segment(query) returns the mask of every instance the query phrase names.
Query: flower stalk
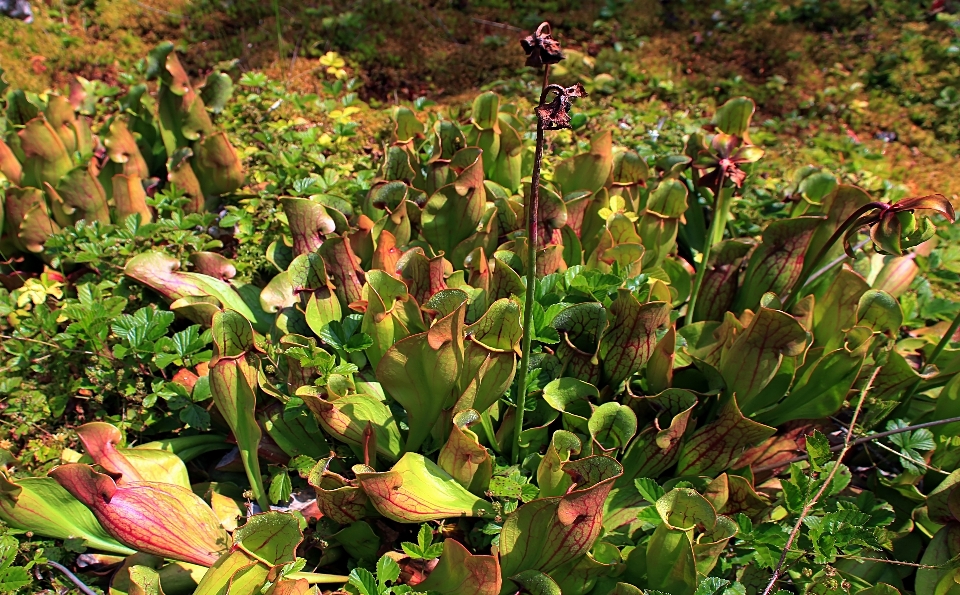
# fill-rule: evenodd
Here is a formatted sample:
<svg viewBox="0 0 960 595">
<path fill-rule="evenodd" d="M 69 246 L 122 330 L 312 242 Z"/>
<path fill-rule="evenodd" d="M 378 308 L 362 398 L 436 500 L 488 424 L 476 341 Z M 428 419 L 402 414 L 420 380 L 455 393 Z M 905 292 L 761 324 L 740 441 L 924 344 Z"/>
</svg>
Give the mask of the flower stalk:
<svg viewBox="0 0 960 595">
<path fill-rule="evenodd" d="M 558 130 L 570 127 L 570 110 L 573 99 L 585 96 L 586 92 L 580 84 L 567 88 L 549 83 L 550 64 L 558 63 L 564 57 L 557 41 L 552 38 L 549 23 L 545 22 L 539 26 L 534 34 L 521 40 L 521 44 L 528 57 L 527 66 L 544 67 L 542 87 L 538 105 L 535 109 L 537 120 L 536 144 L 529 199 L 525 209 L 525 229 L 527 244 L 525 301 L 523 311 L 523 336 L 521 346 L 521 360 L 518 372 L 512 455 L 512 461 L 518 464 L 520 455 L 520 437 L 523 427 L 528 387 L 527 383 L 532 345 L 533 304 L 535 293 L 538 233 L 539 193 L 545 137 L 544 130 Z M 554 100 L 547 102 L 550 92 L 554 92 Z"/>
</svg>

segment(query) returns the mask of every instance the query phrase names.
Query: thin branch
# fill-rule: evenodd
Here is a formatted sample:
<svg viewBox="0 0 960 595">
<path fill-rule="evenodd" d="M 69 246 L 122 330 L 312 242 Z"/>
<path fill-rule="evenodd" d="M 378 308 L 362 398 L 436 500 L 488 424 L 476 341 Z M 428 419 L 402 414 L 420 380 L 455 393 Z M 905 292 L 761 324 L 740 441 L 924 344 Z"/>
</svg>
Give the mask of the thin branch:
<svg viewBox="0 0 960 595">
<path fill-rule="evenodd" d="M 493 27 L 500 28 L 511 31 L 522 32 L 524 29 L 517 27 L 507 24 L 500 23 L 479 18 L 471 18 L 471 21 Z"/>
<path fill-rule="evenodd" d="M 45 564 L 59 571 L 63 574 L 85 595 L 97 595 L 97 594 L 68 569 L 62 565 L 56 562 L 48 560 Z"/>
<path fill-rule="evenodd" d="M 960 422 L 960 417 L 952 417 L 939 420 L 913 425 L 903 427 L 865 436 L 857 439 L 851 442 L 851 447 L 853 447 L 890 436 L 919 429 L 934 427 L 947 424 Z M 808 455 L 804 454 L 782 462 L 753 468 L 754 474 L 781 468 L 796 462 L 800 462 L 808 459 Z M 836 452 L 843 449 L 845 445 L 841 444 L 832 446 L 830 450 Z"/>
<path fill-rule="evenodd" d="M 773 590 L 783 571 L 787 556 L 790 549 L 800 532 L 804 520 L 829 488 L 845 456 L 853 446 L 853 432 L 849 430 L 846 434 L 843 446 L 837 459 L 831 468 L 817 493 L 803 508 L 789 536 L 777 565 L 762 595 L 769 595 Z M 880 367 L 875 367 L 868 381 L 862 390 L 850 424 L 850 428 L 855 428 L 866 397 L 871 388 L 874 381 L 880 371 Z"/>
</svg>

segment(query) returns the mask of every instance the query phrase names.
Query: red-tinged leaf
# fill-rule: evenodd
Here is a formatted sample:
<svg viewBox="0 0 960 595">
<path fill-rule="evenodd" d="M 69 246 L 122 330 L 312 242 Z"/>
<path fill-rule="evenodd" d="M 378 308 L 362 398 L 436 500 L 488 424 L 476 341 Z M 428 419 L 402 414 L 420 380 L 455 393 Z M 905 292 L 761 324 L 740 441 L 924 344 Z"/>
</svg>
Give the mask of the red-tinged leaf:
<svg viewBox="0 0 960 595">
<path fill-rule="evenodd" d="M 907 291 L 920 270 L 912 254 L 905 256 L 889 257 L 885 259 L 885 264 L 878 274 L 873 283 L 873 288 L 888 293 L 897 298 Z"/>
<path fill-rule="evenodd" d="M 229 141 L 225 132 L 219 132 L 207 135 L 199 142 L 194 145 L 196 154 L 192 162 L 192 166 L 200 183 L 205 195 L 219 195 L 232 192 L 240 188 L 243 184 L 245 176 L 242 163 L 236 151 Z M 199 110 L 205 112 L 201 101 L 197 98 L 193 105 L 199 104 Z"/>
<path fill-rule="evenodd" d="M 199 181 L 190 163 L 193 152 L 188 148 L 184 148 L 174 153 L 167 162 L 167 181 L 174 184 L 190 198 L 190 202 L 184 206 L 184 211 L 188 213 L 200 213 L 206 210 L 216 208 L 213 204 L 215 197 L 209 199 L 205 198 Z M 125 172 L 129 175 L 135 175 L 137 172 Z"/>
<path fill-rule="evenodd" d="M 308 482 L 315 490 L 317 497 L 317 505 L 322 514 L 339 524 L 347 525 L 362 519 L 368 515 L 369 508 L 367 495 L 357 484 L 329 470 L 329 465 L 332 459 L 321 459 L 308 475 Z"/>
<path fill-rule="evenodd" d="M 664 302 L 652 302 L 642 305 L 629 290 L 621 289 L 610 310 L 613 319 L 608 330 L 600 340 L 599 353 L 603 382 L 616 387 L 640 370 L 649 358 L 657 342 L 657 331 L 669 323 L 670 305 Z"/>
<path fill-rule="evenodd" d="M 357 474 L 357 481 L 366 493 L 371 503 L 383 516 L 398 522 L 413 523 L 433 520 L 488 516 L 494 513 L 492 504 L 473 495 L 436 464 L 419 454 L 407 452 L 391 470 L 383 473 L 363 472 Z"/>
<path fill-rule="evenodd" d="M 955 211 L 952 204 L 947 198 L 940 194 L 928 195 L 928 196 L 908 198 L 898 201 L 891 206 L 893 210 L 898 212 L 922 210 L 929 210 L 940 214 L 946 218 L 952 223 L 955 219 Z"/>
<path fill-rule="evenodd" d="M 216 252 L 202 251 L 191 253 L 189 257 L 190 262 L 198 273 L 217 278 L 223 281 L 227 281 L 236 276 L 236 268 L 231 260 Z"/>
<path fill-rule="evenodd" d="M 466 305 L 462 304 L 455 312 L 437 321 L 428 331 L 408 337 L 398 342 L 387 351 L 376 370 L 376 378 L 395 400 L 407 411 L 410 430 L 406 442 L 406 450 L 414 452 L 422 445 L 441 416 L 441 412 L 452 407 L 458 398 L 457 387 L 464 354 L 463 327 Z"/>
<path fill-rule="evenodd" d="M 592 456 L 567 463 L 563 470 L 574 479 L 575 486 L 563 496 L 537 499 L 521 506 L 505 519 L 500 537 L 501 568 L 504 575 L 512 576 L 525 570 L 537 570 L 547 573 L 588 552 L 601 532 L 603 505 L 616 479 L 622 472 L 622 467 L 615 460 L 602 456 Z"/>
<path fill-rule="evenodd" d="M 260 473 L 258 453 L 262 433 L 255 414 L 258 381 L 256 364 L 250 360 L 257 355 L 251 355 L 253 331 L 249 322 L 239 314 L 230 309 L 214 315 L 213 324 L 214 343 L 217 348 L 215 360 L 209 371 L 211 395 L 214 403 L 235 436 L 243 464 L 256 498 L 263 509 L 267 509 L 266 493 Z"/>
<path fill-rule="evenodd" d="M 282 208 L 287 218 L 293 242 L 293 252 L 295 256 L 311 253 L 317 250 L 326 236 L 335 232 L 336 228 L 334 220 L 329 216 L 325 207 L 319 203 L 308 199 L 285 197 L 280 199 Z"/>
<path fill-rule="evenodd" d="M 799 277 L 803 268 L 806 250 L 814 231 L 824 224 L 825 217 L 802 217 L 773 221 L 766 228 L 763 233 L 761 244 L 757 246 L 750 258 L 741 291 L 736 302 L 738 310 L 756 308 L 765 293 L 770 292 L 781 294 L 792 286 Z"/>
<path fill-rule="evenodd" d="M 233 533 L 233 548 L 242 550 L 270 566 L 290 563 L 296 560 L 297 548 L 303 540 L 298 518 L 293 514 L 275 511 L 271 511 L 249 517 L 246 523 Z"/>
<path fill-rule="evenodd" d="M 675 359 L 676 341 L 676 333 L 675 326 L 671 326 L 657 344 L 653 351 L 647 364 L 645 375 L 646 377 L 648 390 L 653 393 L 660 393 L 671 387 L 673 380 L 673 371 Z"/>
<path fill-rule="evenodd" d="M 397 241 L 395 236 L 387 230 L 382 230 L 377 240 L 377 245 L 372 257 L 371 269 L 377 269 L 382 270 L 392 275 L 396 274 L 398 269 L 397 265 L 402 253 L 402 252 L 397 246 Z"/>
<path fill-rule="evenodd" d="M 0 171 L 12 185 L 20 185 L 22 176 L 22 166 L 8 145 L 0 139 Z"/>
<path fill-rule="evenodd" d="M 49 236 L 59 232 L 60 228 L 52 219 L 42 191 L 37 188 L 16 188 L 12 187 L 5 190 L 5 225 L 10 237 L 18 248 L 35 253 L 43 252 L 43 245 Z"/>
<path fill-rule="evenodd" d="M 713 475 L 724 470 L 741 455 L 746 448 L 756 445 L 775 433 L 775 429 L 745 418 L 737 405 L 735 396 L 731 396 L 715 421 L 697 430 L 683 446 L 676 475 Z"/>
<path fill-rule="evenodd" d="M 146 193 L 143 186 L 143 181 L 137 177 L 118 174 L 112 177 L 112 194 L 116 209 L 117 220 L 123 222 L 127 217 L 139 213 L 142 223 L 150 223 L 153 219 L 153 212 L 146 203 Z"/>
<path fill-rule="evenodd" d="M 289 580 L 285 579 L 277 582 L 265 595 L 312 595 L 316 592 L 307 579 L 301 578 L 296 580 Z"/>
<path fill-rule="evenodd" d="M 298 394 L 313 413 L 324 430 L 334 438 L 352 447 L 361 457 L 367 440 L 365 430 L 371 426 L 375 434 L 376 454 L 391 462 L 398 460 L 402 451 L 402 441 L 399 428 L 388 406 L 377 398 L 366 394 L 354 394 L 330 400 L 326 400 L 310 392 L 300 391 Z"/>
<path fill-rule="evenodd" d="M 501 587 L 500 566 L 495 556 L 473 555 L 458 541 L 446 538 L 438 564 L 426 579 L 417 585 L 417 590 L 435 592 L 444 595 L 499 595 Z"/>
<path fill-rule="evenodd" d="M 960 470 L 956 470 L 946 477 L 927 497 L 927 508 L 930 519 L 939 524 L 946 524 L 960 521 Z"/>
<path fill-rule="evenodd" d="M 497 299 L 507 298 L 524 295 L 525 288 L 518 273 L 508 264 L 503 255 L 498 252 L 494 254 L 494 257 L 488 261 L 488 265 L 491 270 L 488 293 L 488 300 L 491 302 Z"/>
<path fill-rule="evenodd" d="M 358 258 L 354 255 L 350 243 L 342 237 L 329 236 L 317 251 L 324 261 L 325 269 L 332 281 L 335 288 L 335 292 L 341 304 L 341 308 L 346 311 L 352 303 L 362 299 L 362 286 L 363 272 Z"/>
<path fill-rule="evenodd" d="M 859 299 L 870 287 L 862 276 L 845 266 L 837 270 L 825 293 L 816 299 L 813 314 L 813 324 L 814 346 L 832 349 L 840 346 L 846 331 L 855 326 Z"/>
<path fill-rule="evenodd" d="M 714 246 L 702 284 L 700 294 L 711 298 L 700 302 L 692 321 L 708 320 L 713 321 L 721 321 L 726 312 L 732 309 L 739 287 L 739 276 L 741 264 L 753 245 L 751 241 L 735 239 L 724 241 Z"/>
<path fill-rule="evenodd" d="M 135 138 L 128 128 L 127 118 L 117 116 L 111 123 L 107 133 L 103 139 L 103 143 L 106 148 L 109 159 L 113 162 L 121 165 L 122 173 L 145 179 L 150 177 L 149 168 L 140 151 Z"/>
<path fill-rule="evenodd" d="M 461 242 L 476 232 L 477 226 L 483 215 L 486 200 L 483 182 L 483 166 L 481 156 L 482 151 L 477 147 L 468 147 L 457 152 L 450 161 L 450 168 L 457 172 L 457 176 L 452 183 L 437 189 L 424 205 L 421 217 L 422 234 L 435 252 L 450 252 Z"/>
<path fill-rule="evenodd" d="M 479 414 L 470 408 L 457 414 L 454 418 L 450 437 L 441 449 L 437 461 L 440 467 L 471 492 L 478 495 L 483 494 L 488 487 L 493 470 L 493 461 L 486 448 L 480 444 L 475 433 L 469 430 L 468 426 L 480 420 Z"/>
<path fill-rule="evenodd" d="M 159 252 L 144 252 L 134 257 L 127 262 L 124 271 L 125 275 L 147 286 L 163 295 L 172 301 L 187 297 L 200 297 L 208 294 L 190 277 L 184 277 L 177 272 L 180 267 L 180 261 Z"/>
<path fill-rule="evenodd" d="M 421 305 L 425 305 L 433 295 L 447 288 L 445 281 L 445 274 L 452 272 L 452 267 L 441 255 L 432 259 L 428 259 L 420 247 L 415 247 L 402 254 L 396 265 L 396 270 L 405 284 L 410 295 Z"/>
<path fill-rule="evenodd" d="M 726 504 L 721 511 L 726 514 L 730 515 L 741 513 L 755 519 L 768 508 L 769 504 L 765 498 L 758 494 L 747 478 L 735 475 L 729 475 L 729 496 Z"/>
<path fill-rule="evenodd" d="M 87 454 L 108 473 L 117 476 L 117 485 L 124 485 L 128 483 L 146 481 L 176 484 L 186 488 L 190 487 L 189 477 L 183 461 L 176 454 L 164 450 L 149 448 L 122 448 L 123 437 L 120 431 L 113 425 L 101 422 L 92 422 L 79 427 L 76 431 Z"/>
<path fill-rule="evenodd" d="M 212 566 L 228 546 L 228 538 L 217 517 L 204 501 L 188 489 L 176 485 L 146 482 L 118 486 L 109 476 L 97 473 L 88 466 L 80 464 L 66 464 L 56 468 L 49 474 L 76 498 L 89 507 L 105 530 L 120 542 L 137 550 L 164 557 L 205 566 Z"/>
<path fill-rule="evenodd" d="M 742 408 L 752 413 L 752 401 L 771 380 L 779 368 L 783 358 L 799 356 L 805 351 L 807 344 L 807 332 L 797 320 L 785 312 L 761 306 L 744 329 L 737 335 L 735 340 L 721 355 L 719 369 L 725 381 L 728 394 L 736 394 Z"/>
<path fill-rule="evenodd" d="M 98 465 L 112 475 L 118 476 L 116 480 L 119 486 L 133 482 L 142 482 L 144 479 L 134 466 L 122 455 L 117 451 L 117 446 L 123 444 L 123 435 L 115 426 L 102 422 L 92 422 L 79 427 L 76 431 L 85 451 L 93 460 Z"/>
<path fill-rule="evenodd" d="M 41 187 L 44 182 L 56 186 L 62 177 L 68 173 L 74 166 L 69 153 L 62 140 L 44 116 L 40 115 L 30 120 L 17 133 L 24 156 L 23 167 L 23 183 L 33 187 Z"/>
<path fill-rule="evenodd" d="M 871 198 L 867 192 L 856 186 L 841 184 L 832 192 L 824 198 L 820 211 L 828 217 L 815 231 L 807 249 L 807 256 L 811 259 L 817 255 L 830 237 L 855 211 L 871 202 Z M 839 241 L 835 246 L 829 249 L 823 260 L 824 264 L 843 253 L 843 247 Z"/>
<path fill-rule="evenodd" d="M 788 461 L 803 453 L 801 442 L 803 436 L 811 431 L 811 424 L 797 425 L 782 433 L 769 438 L 756 446 L 746 450 L 731 468 L 738 469 L 744 467 L 756 467 L 774 465 L 784 461 Z"/>
<path fill-rule="evenodd" d="M 55 191 L 52 185 L 45 182 L 44 186 L 51 197 L 55 215 L 58 209 L 70 217 L 66 220 L 57 220 L 63 225 L 69 225 L 84 218 L 88 223 L 99 222 L 105 224 L 110 223 L 110 212 L 105 191 L 97 177 L 94 163 L 92 160 L 87 167 L 78 167 L 74 169 L 61 179 Z"/>
<path fill-rule="evenodd" d="M 896 399 L 899 393 L 917 381 L 929 378 L 937 372 L 925 372 L 920 375 L 896 349 L 889 351 L 886 363 L 882 365 L 872 386 L 871 395 L 879 401 Z"/>
<path fill-rule="evenodd" d="M 134 550 L 120 543 L 107 533 L 88 508 L 81 503 L 51 477 L 12 479 L 0 471 L 0 520 L 10 527 L 54 539 L 80 539 L 85 546 L 100 550 L 125 555 L 133 554 Z"/>
</svg>

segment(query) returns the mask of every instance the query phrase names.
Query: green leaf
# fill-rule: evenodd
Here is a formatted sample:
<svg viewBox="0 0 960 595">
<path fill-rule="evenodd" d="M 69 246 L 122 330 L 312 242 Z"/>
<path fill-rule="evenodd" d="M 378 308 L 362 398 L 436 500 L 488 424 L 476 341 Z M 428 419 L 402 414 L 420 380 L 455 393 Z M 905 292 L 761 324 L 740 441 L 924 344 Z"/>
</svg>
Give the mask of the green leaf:
<svg viewBox="0 0 960 595">
<path fill-rule="evenodd" d="M 387 583 L 396 581 L 399 578 L 401 570 L 398 564 L 391 557 L 384 555 L 377 561 L 377 576 L 379 589 L 384 589 Z"/>
<path fill-rule="evenodd" d="M 85 546 L 122 555 L 130 555 L 135 551 L 121 544 L 104 529 L 89 509 L 75 498 L 51 477 L 17 479 L 13 481 L 0 472 L 0 519 L 11 527 L 32 532 L 45 537 L 59 539 L 81 538 Z"/>
<path fill-rule="evenodd" d="M 612 137 L 610 130 L 604 130 L 595 135 L 591 140 L 591 151 L 567 159 L 558 164 L 555 171 L 553 180 L 564 196 L 580 190 L 586 190 L 595 193 L 604 186 L 613 168 Z"/>
<path fill-rule="evenodd" d="M 292 492 L 292 484 L 289 475 L 286 470 L 281 470 L 273 476 L 270 483 L 269 492 L 270 501 L 276 504 L 287 503 Z"/>
<path fill-rule="evenodd" d="M 611 402 L 603 404 L 594 411 L 588 422 L 588 427 L 592 438 L 605 450 L 611 450 L 624 448 L 637 432 L 637 418 L 633 410 L 626 406 Z"/>
<path fill-rule="evenodd" d="M 807 436 L 805 442 L 808 455 L 814 470 L 820 471 L 824 465 L 832 459 L 832 453 L 830 447 L 829 441 L 818 429 L 812 434 Z"/>
<path fill-rule="evenodd" d="M 561 595 L 561 589 L 551 577 L 536 570 L 525 570 L 508 578 L 521 587 L 524 592 L 533 595 Z"/>
<path fill-rule="evenodd" d="M 236 530 L 233 535 L 234 549 L 238 548 L 270 566 L 289 563 L 296 561 L 296 551 L 303 539 L 300 522 L 294 514 L 272 511 L 250 516 L 244 525 Z"/>
<path fill-rule="evenodd" d="M 407 452 L 391 470 L 383 473 L 371 472 L 357 473 L 357 480 L 376 509 L 384 516 L 398 522 L 420 522 L 461 517 L 487 516 L 493 512 L 491 504 L 471 494 L 436 464 L 417 453 Z"/>
<path fill-rule="evenodd" d="M 416 587 L 418 591 L 427 591 L 439 593 L 443 595 L 499 595 L 501 588 L 501 571 L 496 556 L 472 554 L 456 540 L 446 539 L 443 544 L 439 562 L 427 578 Z"/>
<path fill-rule="evenodd" d="M 634 480 L 634 483 L 641 496 L 648 502 L 652 504 L 658 501 L 665 493 L 663 489 L 655 480 L 648 478 L 639 478 Z"/>
<path fill-rule="evenodd" d="M 697 572 L 694 552 L 689 538 L 684 530 L 672 528 L 667 524 L 661 524 L 656 528 L 647 545 L 647 586 L 674 595 L 693 594 L 697 585 Z"/>
<path fill-rule="evenodd" d="M 349 584 L 357 588 L 361 595 L 379 595 L 379 592 L 376 578 L 371 572 L 363 568 L 354 568 L 349 575 Z"/>
<path fill-rule="evenodd" d="M 718 108 L 713 120 L 718 129 L 725 134 L 743 137 L 747 132 L 749 128 L 751 119 L 756 109 L 755 103 L 752 99 L 745 97 L 738 97 L 727 100 L 724 104 Z"/>
<path fill-rule="evenodd" d="M 896 298 L 885 292 L 871 289 L 865 292 L 860 298 L 857 309 L 857 324 L 871 329 L 876 332 L 896 335 L 903 323 L 903 315 L 899 303 Z"/>
</svg>

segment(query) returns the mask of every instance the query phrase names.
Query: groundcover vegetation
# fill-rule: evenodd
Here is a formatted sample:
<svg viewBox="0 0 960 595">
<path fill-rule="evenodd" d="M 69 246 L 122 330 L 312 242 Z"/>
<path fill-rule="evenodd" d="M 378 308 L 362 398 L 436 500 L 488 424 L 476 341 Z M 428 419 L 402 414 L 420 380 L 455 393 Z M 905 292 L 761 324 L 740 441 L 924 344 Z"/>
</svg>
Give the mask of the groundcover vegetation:
<svg viewBox="0 0 960 595">
<path fill-rule="evenodd" d="M 422 100 L 375 113 L 358 103 L 355 85 L 332 55 L 325 97 L 290 94 L 259 73 L 190 80 L 169 43 L 157 47 L 122 89 L 84 80 L 63 94 L 6 89 L 3 173 L 0 391 L 13 438 L 2 445 L 0 590 L 132 594 L 302 594 L 319 592 L 561 595 L 839 593 L 939 595 L 960 592 L 960 442 L 960 351 L 954 341 L 960 320 L 919 273 L 955 258 L 954 208 L 944 196 L 872 195 L 814 164 L 797 171 L 773 216 L 746 222 L 735 214 L 768 208 L 750 188 L 765 151 L 751 139 L 754 102 L 732 97 L 704 119 L 666 130 L 660 152 L 638 151 L 614 142 L 621 128 L 599 114 L 593 123 L 576 106 L 601 84 L 557 67 L 564 54 L 545 23 L 516 48 L 543 79 L 537 104 L 482 92 L 465 106 L 440 109 Z M 321 113 L 320 127 L 300 116 Z M 50 419 L 69 420 L 51 434 Z"/>
</svg>

